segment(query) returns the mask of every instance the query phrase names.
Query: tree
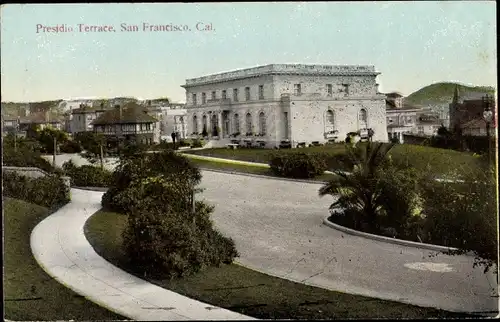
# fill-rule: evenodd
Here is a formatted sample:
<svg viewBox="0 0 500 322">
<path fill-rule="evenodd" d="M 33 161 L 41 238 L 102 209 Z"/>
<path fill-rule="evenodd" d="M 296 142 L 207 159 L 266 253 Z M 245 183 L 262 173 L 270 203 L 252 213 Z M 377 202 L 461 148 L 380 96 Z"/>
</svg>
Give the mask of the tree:
<svg viewBox="0 0 500 322">
<path fill-rule="evenodd" d="M 376 231 L 377 227 L 377 218 L 381 213 L 383 202 L 382 186 L 379 182 L 381 177 L 381 168 L 387 160 L 387 155 L 395 144 L 377 143 L 368 142 L 365 147 L 361 146 L 357 148 L 347 145 L 348 158 L 354 165 L 352 173 L 348 174 L 339 170 L 334 171 L 336 178 L 324 184 L 319 191 L 319 195 L 322 197 L 326 195 L 339 196 L 338 200 L 330 206 L 331 211 L 337 207 L 343 208 L 346 213 L 354 217 L 353 222 L 368 231 Z"/>
<path fill-rule="evenodd" d="M 443 125 L 445 124 L 440 124 L 442 125 L 438 128 L 437 133 L 439 136 L 450 137 L 452 133 Z"/>
<path fill-rule="evenodd" d="M 61 144 L 66 143 L 69 139 L 67 133 L 58 129 L 50 127 L 44 127 L 46 128 L 36 130 L 36 134 L 35 138 L 41 145 L 43 152 L 48 153 L 54 153 L 54 149 Z"/>
<path fill-rule="evenodd" d="M 99 159 L 101 168 L 104 169 L 103 161 L 104 163 L 104 157 L 107 153 L 107 141 L 104 135 L 99 133 L 89 132 L 82 132 L 77 134 L 75 138 L 83 148 L 85 152 L 81 154 L 91 163 L 96 163 Z"/>
</svg>

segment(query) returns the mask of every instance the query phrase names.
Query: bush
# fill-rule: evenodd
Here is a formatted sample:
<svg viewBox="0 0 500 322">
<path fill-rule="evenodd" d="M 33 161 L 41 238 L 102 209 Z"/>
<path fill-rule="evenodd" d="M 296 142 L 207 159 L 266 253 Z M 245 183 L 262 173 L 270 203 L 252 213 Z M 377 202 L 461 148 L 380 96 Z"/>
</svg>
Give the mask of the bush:
<svg viewBox="0 0 500 322">
<path fill-rule="evenodd" d="M 138 183 L 140 188 L 141 181 L 147 178 L 158 178 L 164 181 L 178 182 L 179 186 L 185 189 L 192 190 L 201 180 L 201 174 L 198 168 L 192 165 L 189 159 L 172 151 L 166 151 L 158 153 L 134 156 L 127 158 L 123 158 L 113 173 L 111 181 L 110 189 L 103 195 L 102 202 L 103 207 L 116 212 L 127 212 L 131 203 L 126 200 L 137 200 L 134 196 Z M 160 192 L 153 189 L 149 197 L 156 197 Z M 133 187 L 131 192 L 126 190 Z"/>
<path fill-rule="evenodd" d="M 69 189 L 65 184 L 63 180 L 60 176 L 53 175 L 39 178 L 31 178 L 11 172 L 3 172 L 3 196 L 19 199 L 35 204 L 52 209 L 57 208 L 69 202 Z"/>
<path fill-rule="evenodd" d="M 17 150 L 10 146 L 4 143 L 2 152 L 3 156 L 2 164 L 6 166 L 27 167 L 35 167 L 43 170 L 47 172 L 53 172 L 54 169 L 50 162 L 43 158 L 38 151 L 34 151 L 28 148 L 18 147 Z"/>
<path fill-rule="evenodd" d="M 327 163 L 324 155 L 318 154 L 296 153 L 289 153 L 285 154 L 278 154 L 271 158 L 269 165 L 273 173 L 278 176 L 294 178 L 313 178 L 324 173 L 327 168 Z"/>
<path fill-rule="evenodd" d="M 200 148 L 204 146 L 204 141 L 200 139 L 193 139 L 191 144 L 191 148 Z"/>
<path fill-rule="evenodd" d="M 70 154 L 79 153 L 83 150 L 82 149 L 79 143 L 75 141 L 71 140 L 69 140 L 65 142 L 60 146 L 60 152 L 62 153 L 66 153 Z"/>
<path fill-rule="evenodd" d="M 85 165 L 78 167 L 76 167 L 71 160 L 63 164 L 63 169 L 66 174 L 71 178 L 71 184 L 75 186 L 82 187 L 107 187 L 111 184 L 112 174 L 109 170 L 103 169 L 90 165 Z"/>
<path fill-rule="evenodd" d="M 493 171 L 487 171 L 482 175 L 470 177 L 463 183 L 441 183 L 433 181 L 426 182 L 423 186 L 425 224 L 424 228 L 425 234 L 425 242 L 461 249 L 457 252 L 449 252 L 453 254 L 459 254 L 471 251 L 475 253 L 476 257 L 475 265 L 484 265 L 486 270 L 497 264 L 498 256 L 497 214 L 498 206 L 496 196 L 496 177 Z"/>
<path fill-rule="evenodd" d="M 209 207 L 202 202 L 197 203 L 196 220 L 192 220 L 192 215 L 187 213 L 166 213 L 160 208 L 142 207 L 141 202 L 134 207 L 135 211 L 129 215 L 127 227 L 123 233 L 124 246 L 131 262 L 140 273 L 158 278 L 172 278 L 186 276 L 197 272 L 208 266 L 218 266 L 224 263 L 231 263 L 238 254 L 233 241 L 223 236 L 213 228 L 208 218 L 213 208 Z"/>
</svg>

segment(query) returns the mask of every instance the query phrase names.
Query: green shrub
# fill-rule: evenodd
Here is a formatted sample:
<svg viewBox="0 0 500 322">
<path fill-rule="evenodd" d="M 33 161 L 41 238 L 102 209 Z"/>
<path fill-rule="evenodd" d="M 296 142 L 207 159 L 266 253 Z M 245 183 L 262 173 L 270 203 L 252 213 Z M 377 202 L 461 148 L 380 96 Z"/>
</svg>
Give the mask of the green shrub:
<svg viewBox="0 0 500 322">
<path fill-rule="evenodd" d="M 160 208 L 142 207 L 140 202 L 135 208 L 134 212 L 128 216 L 128 226 L 123 233 L 124 247 L 131 262 L 137 271 L 143 274 L 159 278 L 170 278 L 181 277 L 193 274 L 208 266 L 218 266 L 224 263 L 231 263 L 238 255 L 233 240 L 225 237 L 215 230 L 207 219 L 212 209 L 201 203 L 197 203 L 196 220 L 192 220 L 192 215 L 188 213 L 171 213 L 165 212 Z"/>
<path fill-rule="evenodd" d="M 484 265 L 486 270 L 497 264 L 498 256 L 497 212 L 498 208 L 496 193 L 496 177 L 493 171 L 487 171 L 481 175 L 468 177 L 463 183 L 446 183 L 429 181 L 422 185 L 424 199 L 423 212 L 425 216 L 424 237 L 426 242 L 460 249 L 460 251 L 451 253 L 460 254 L 470 250 L 476 254 L 476 264 Z"/>
<path fill-rule="evenodd" d="M 65 184 L 63 180 L 60 176 L 53 175 L 37 178 L 31 178 L 11 172 L 3 172 L 3 196 L 19 199 L 45 207 L 54 209 L 69 202 L 69 189 Z"/>
<path fill-rule="evenodd" d="M 2 153 L 3 157 L 2 163 L 6 166 L 27 167 L 35 167 L 43 170 L 47 172 L 53 172 L 54 169 L 51 163 L 42 157 L 40 153 L 32 150 L 28 148 L 18 147 L 17 150 L 10 146 L 4 144 Z"/>
<path fill-rule="evenodd" d="M 111 183 L 112 175 L 111 171 L 90 165 L 85 165 L 78 167 L 76 167 L 71 160 L 63 164 L 63 169 L 66 174 L 71 178 L 71 184 L 75 186 L 82 187 L 109 187 Z"/>
<path fill-rule="evenodd" d="M 71 140 L 69 140 L 60 145 L 60 152 L 62 153 L 66 153 L 70 154 L 79 153 L 83 150 L 82 149 L 80 145 L 77 141 Z"/>
<path fill-rule="evenodd" d="M 199 139 L 195 138 L 197 139 L 193 139 L 190 146 L 192 147 L 190 148 L 199 148 L 203 147 L 205 143 L 204 142 L 203 140 Z"/>
<path fill-rule="evenodd" d="M 136 156 L 138 157 L 123 158 L 113 173 L 111 181 L 110 189 L 103 195 L 102 202 L 103 207 L 116 212 L 127 212 L 130 204 L 134 203 L 126 200 L 136 200 L 135 194 L 138 187 L 142 188 L 141 184 L 142 180 L 149 178 L 160 178 L 164 181 L 178 182 L 178 189 L 182 188 L 189 192 L 201 181 L 201 173 L 187 158 L 172 151 L 163 151 L 165 152 Z M 160 192 L 152 189 L 149 197 L 156 197 Z M 131 192 L 126 190 L 133 187 Z M 164 187 L 160 190 L 168 189 Z"/>
<path fill-rule="evenodd" d="M 286 153 L 282 154 L 278 154 L 271 158 L 269 164 L 272 171 L 275 175 L 293 178 L 313 178 L 324 173 L 327 168 L 327 163 L 324 155 L 318 154 L 296 153 Z"/>
</svg>

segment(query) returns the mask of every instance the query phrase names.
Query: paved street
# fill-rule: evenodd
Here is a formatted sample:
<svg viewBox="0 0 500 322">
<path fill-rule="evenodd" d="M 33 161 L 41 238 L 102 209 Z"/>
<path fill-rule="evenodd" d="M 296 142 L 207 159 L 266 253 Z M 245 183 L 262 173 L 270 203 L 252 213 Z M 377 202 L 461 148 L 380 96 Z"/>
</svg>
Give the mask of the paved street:
<svg viewBox="0 0 500 322">
<path fill-rule="evenodd" d="M 493 274 L 484 274 L 481 268 L 472 269 L 473 258 L 466 256 L 446 256 L 428 257 L 435 252 L 376 241 L 342 233 L 322 224 L 323 219 L 328 215 L 327 209 L 333 199 L 329 197 L 319 198 L 317 191 L 321 185 L 204 171 L 201 187 L 206 188 L 201 196 L 216 206 L 213 220 L 220 230 L 234 239 L 241 254 L 239 262 L 253 269 L 277 276 L 312 285 L 350 293 L 406 302 L 417 305 L 435 307 L 455 311 L 478 312 L 498 311 L 498 297 L 494 297 L 496 280 Z M 69 159 L 70 155 L 60 155 L 56 160 L 58 165 Z M 71 156 L 77 164 L 86 164 L 79 156 Z"/>
<path fill-rule="evenodd" d="M 201 186 L 206 189 L 203 193 L 204 198 L 216 205 L 213 219 L 219 229 L 234 239 L 241 254 L 240 262 L 247 266 L 273 275 L 345 292 L 401 301 L 423 306 L 429 306 L 456 311 L 498 311 L 498 298 L 492 297 L 496 280 L 492 274 L 485 275 L 480 268 L 472 269 L 473 258 L 466 256 L 439 256 L 430 258 L 431 251 L 384 243 L 342 233 L 323 225 L 322 221 L 327 214 L 327 208 L 332 201 L 331 197 L 319 198 L 317 192 L 320 185 L 258 178 L 204 171 Z"/>
</svg>

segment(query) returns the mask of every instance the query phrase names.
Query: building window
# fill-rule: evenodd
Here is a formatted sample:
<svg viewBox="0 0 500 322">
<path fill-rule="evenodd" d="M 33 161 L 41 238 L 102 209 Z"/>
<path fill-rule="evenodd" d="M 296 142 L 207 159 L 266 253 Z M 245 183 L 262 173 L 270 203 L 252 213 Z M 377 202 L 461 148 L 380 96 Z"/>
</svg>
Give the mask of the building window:
<svg viewBox="0 0 500 322">
<path fill-rule="evenodd" d="M 203 132 L 207 132 L 208 131 L 207 126 L 207 117 L 208 116 L 204 115 L 203 114 L 202 121 Z"/>
<path fill-rule="evenodd" d="M 193 105 L 197 105 L 197 98 L 196 94 L 192 94 L 192 97 Z"/>
<path fill-rule="evenodd" d="M 246 129 L 247 135 L 251 135 L 252 133 L 252 118 L 250 113 L 247 113 L 246 116 Z"/>
<path fill-rule="evenodd" d="M 235 88 L 233 90 L 233 101 L 237 102 L 238 100 L 238 90 L 239 89 Z"/>
<path fill-rule="evenodd" d="M 250 99 L 250 87 L 246 87 L 245 90 L 245 97 L 248 102 Z"/>
<path fill-rule="evenodd" d="M 301 95 L 302 91 L 301 93 L 301 84 L 294 84 L 294 95 L 299 96 L 297 95 Z"/>
<path fill-rule="evenodd" d="M 264 136 L 265 134 L 266 136 L 266 120 L 264 112 L 261 112 L 259 115 L 259 123 L 260 135 Z"/>
<path fill-rule="evenodd" d="M 212 91 L 211 95 L 211 99 L 214 100 L 216 99 L 216 91 Z"/>
<path fill-rule="evenodd" d="M 423 126 L 418 126 L 418 134 L 424 134 L 424 130 Z"/>
<path fill-rule="evenodd" d="M 203 92 L 202 95 L 202 104 L 206 104 L 206 93 Z"/>
<path fill-rule="evenodd" d="M 234 127 L 235 133 L 240 133 L 240 129 L 239 116 L 238 114 L 234 114 Z"/>
<path fill-rule="evenodd" d="M 327 93 L 328 95 L 332 95 L 333 93 L 333 88 L 332 84 L 328 84 L 326 85 L 327 87 Z"/>
<path fill-rule="evenodd" d="M 342 84 L 342 92 L 344 93 L 344 97 L 345 96 L 349 95 L 349 84 Z"/>
<path fill-rule="evenodd" d="M 361 109 L 359 115 L 359 128 L 362 129 L 366 129 L 367 127 L 367 111 L 365 109 Z"/>
<path fill-rule="evenodd" d="M 264 85 L 259 85 L 259 99 L 264 99 Z"/>
<path fill-rule="evenodd" d="M 334 112 L 330 110 L 328 110 L 327 113 L 327 125 L 331 127 L 334 127 L 335 125 L 335 119 Z"/>
<path fill-rule="evenodd" d="M 226 90 L 223 90 L 222 93 L 222 99 L 226 100 L 224 99 L 228 98 L 226 96 Z"/>
</svg>

